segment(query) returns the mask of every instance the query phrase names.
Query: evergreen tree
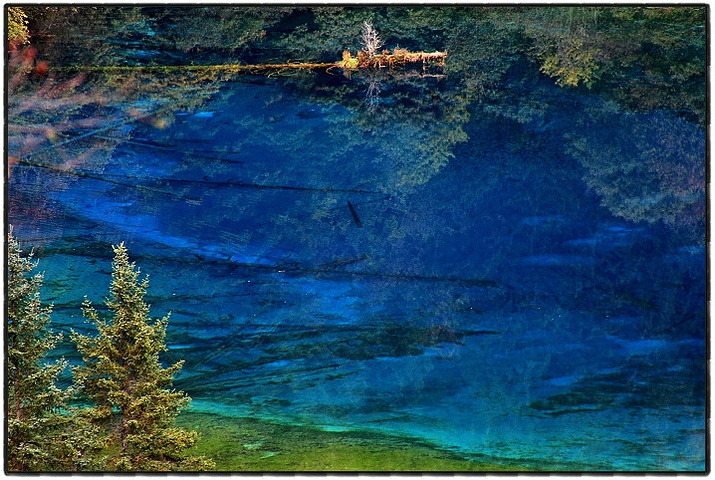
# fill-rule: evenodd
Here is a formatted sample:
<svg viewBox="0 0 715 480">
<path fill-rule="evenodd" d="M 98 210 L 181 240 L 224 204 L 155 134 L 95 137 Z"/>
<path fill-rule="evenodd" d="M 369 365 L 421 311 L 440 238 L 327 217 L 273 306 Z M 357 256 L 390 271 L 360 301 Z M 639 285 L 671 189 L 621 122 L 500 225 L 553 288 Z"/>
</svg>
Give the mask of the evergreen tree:
<svg viewBox="0 0 715 480">
<path fill-rule="evenodd" d="M 198 433 L 174 427 L 173 422 L 180 411 L 190 403 L 190 398 L 180 391 L 170 390 L 174 375 L 182 368 L 183 360 L 165 369 L 159 361 L 159 353 L 167 350 L 164 342 L 169 316 L 154 321 L 149 318 L 149 307 L 144 300 L 148 285 L 148 277 L 139 282 L 140 271 L 129 260 L 127 250 L 123 243 L 113 248 L 115 254 L 110 295 L 106 304 L 113 317 L 104 321 L 87 299 L 82 310 L 86 318 L 95 324 L 99 334 L 95 337 L 72 333 L 72 338 L 83 357 L 84 365 L 73 368 L 76 383 L 95 406 L 86 411 L 92 422 L 109 430 L 111 456 L 105 468 L 118 471 L 159 471 L 204 470 L 213 468 L 213 462 L 202 457 L 188 457 L 183 451 L 194 444 L 198 437 Z"/>
<path fill-rule="evenodd" d="M 71 471 L 90 467 L 93 463 L 93 453 L 97 450 L 96 435 L 92 428 L 72 411 L 66 404 L 73 394 L 72 389 L 61 390 L 55 384 L 60 373 L 66 368 L 67 362 L 63 360 L 48 364 L 43 359 L 61 338 L 48 330 L 51 308 L 42 304 L 40 294 L 43 278 L 42 274 L 28 275 L 38 264 L 32 261 L 33 253 L 23 256 L 19 243 L 13 236 L 12 231 L 8 234 L 7 311 L 8 315 L 6 376 L 7 392 L 7 470 L 12 471 Z"/>
</svg>

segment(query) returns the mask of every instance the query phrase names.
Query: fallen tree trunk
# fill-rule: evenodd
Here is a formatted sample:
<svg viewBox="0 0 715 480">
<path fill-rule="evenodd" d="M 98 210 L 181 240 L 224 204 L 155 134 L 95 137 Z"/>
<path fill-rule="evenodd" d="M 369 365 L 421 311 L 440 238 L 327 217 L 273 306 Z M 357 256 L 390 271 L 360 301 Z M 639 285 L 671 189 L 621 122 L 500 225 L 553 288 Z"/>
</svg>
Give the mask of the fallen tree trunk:
<svg viewBox="0 0 715 480">
<path fill-rule="evenodd" d="M 429 66 L 443 67 L 448 52 L 410 52 L 404 49 L 397 48 L 391 53 L 387 50 L 371 56 L 362 51 L 358 52 L 357 57 L 353 57 L 349 51 L 344 51 L 342 61 L 327 63 L 301 62 L 273 64 L 255 64 L 251 65 L 237 64 L 197 65 L 166 65 L 104 66 L 100 65 L 88 66 L 70 66 L 54 67 L 59 71 L 109 72 L 148 72 L 165 73 L 185 71 L 205 72 L 210 71 L 222 71 L 228 73 L 268 73 L 289 70 L 303 70 L 340 68 L 345 70 L 366 69 L 398 68 L 408 65 L 422 64 L 423 71 Z"/>
<path fill-rule="evenodd" d="M 361 68 L 366 68 L 370 69 L 379 68 L 393 68 L 411 64 L 416 64 L 421 63 L 424 70 L 430 65 L 443 67 L 448 52 L 409 52 L 408 50 L 396 48 L 390 55 L 389 50 L 384 50 L 381 54 L 369 55 L 363 51 L 358 52 L 357 57 L 353 57 L 349 51 L 343 51 L 343 60 L 337 64 L 342 68 L 350 69 Z"/>
</svg>

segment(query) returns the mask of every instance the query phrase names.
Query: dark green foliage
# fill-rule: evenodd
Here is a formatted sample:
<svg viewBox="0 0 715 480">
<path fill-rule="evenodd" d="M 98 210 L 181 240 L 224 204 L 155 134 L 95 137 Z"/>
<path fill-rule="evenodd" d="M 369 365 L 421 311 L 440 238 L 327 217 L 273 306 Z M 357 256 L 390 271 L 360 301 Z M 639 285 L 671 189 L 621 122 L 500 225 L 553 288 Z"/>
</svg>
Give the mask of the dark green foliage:
<svg viewBox="0 0 715 480">
<path fill-rule="evenodd" d="M 196 53 L 207 50 L 217 49 L 233 52 L 249 48 L 252 44 L 261 42 L 267 34 L 267 28 L 283 16 L 291 12 L 294 7 L 280 7 L 276 6 L 269 8 L 250 6 L 224 6 L 220 8 L 209 6 L 198 6 L 176 11 L 162 9 L 158 15 L 158 23 L 165 25 L 165 29 L 159 31 L 160 39 L 170 46 L 180 51 L 190 51 Z"/>
<path fill-rule="evenodd" d="M 10 470 L 39 470 L 51 460 L 52 454 L 46 441 L 60 426 L 61 418 L 57 411 L 66 405 L 67 395 L 55 386 L 56 378 L 66 366 L 66 362 L 60 361 L 51 365 L 43 365 L 42 360 L 48 350 L 52 349 L 59 338 L 47 331 L 51 308 L 41 304 L 39 290 L 42 283 L 42 274 L 37 274 L 28 278 L 28 274 L 37 266 L 31 261 L 32 253 L 24 257 L 19 245 L 10 232 L 8 236 L 7 349 L 8 426 L 8 466 Z"/>
<path fill-rule="evenodd" d="M 67 365 L 64 359 L 52 364 L 45 364 L 43 360 L 48 351 L 52 349 L 61 336 L 52 334 L 48 329 L 51 307 L 42 304 L 39 292 L 42 282 L 42 275 L 27 276 L 37 265 L 32 260 L 32 253 L 24 257 L 16 239 L 9 233 L 8 237 L 7 346 L 6 381 L 8 398 L 7 409 L 7 468 L 11 471 L 69 471 L 81 469 L 93 465 L 92 453 L 97 449 L 96 431 L 68 408 L 67 403 L 73 394 L 72 389 L 62 390 L 55 385 L 58 376 Z"/>
<path fill-rule="evenodd" d="M 86 363 L 73 369 L 76 383 L 95 406 L 84 411 L 93 424 L 100 425 L 109 432 L 111 453 L 106 468 L 117 471 L 156 471 L 203 470 L 212 468 L 214 462 L 201 458 L 184 456 L 183 451 L 197 441 L 198 433 L 173 427 L 173 422 L 179 412 L 189 404 L 190 400 L 183 392 L 170 389 L 175 374 L 182 368 L 183 360 L 165 369 L 159 361 L 159 354 L 167 349 L 164 343 L 168 316 L 158 320 L 149 319 L 149 307 L 144 301 L 149 279 L 139 280 L 139 272 L 129 260 L 126 248 L 121 244 L 114 248 L 115 255 L 109 299 L 105 303 L 113 315 L 109 320 L 102 319 L 89 301 L 85 301 L 83 312 L 88 320 L 94 323 L 99 335 L 95 337 L 73 333 L 72 338 Z"/>
<path fill-rule="evenodd" d="M 85 301 L 85 314 L 96 323 L 100 335 L 95 338 L 72 333 L 87 365 L 73 368 L 77 388 L 61 390 L 54 384 L 67 363 L 63 360 L 47 365 L 42 360 L 61 337 L 48 331 L 51 308 L 40 301 L 41 275 L 27 276 L 36 266 L 31 254 L 24 256 L 17 241 L 8 234 L 7 348 L 8 428 L 6 468 L 10 471 L 90 471 L 102 470 L 137 471 L 202 470 L 212 468 L 213 462 L 201 458 L 184 456 L 181 452 L 196 442 L 198 435 L 172 426 L 174 418 L 191 400 L 182 393 L 167 389 L 182 362 L 163 369 L 158 359 L 159 352 L 166 350 L 164 343 L 167 317 L 150 324 L 148 317 L 149 308 L 143 300 L 148 281 L 138 282 L 139 273 L 129 261 L 126 250 L 122 244 L 116 250 L 111 296 L 106 305 L 116 314 L 110 322 L 103 322 L 89 303 Z M 67 405 L 79 388 L 95 405 L 79 411 Z"/>
</svg>

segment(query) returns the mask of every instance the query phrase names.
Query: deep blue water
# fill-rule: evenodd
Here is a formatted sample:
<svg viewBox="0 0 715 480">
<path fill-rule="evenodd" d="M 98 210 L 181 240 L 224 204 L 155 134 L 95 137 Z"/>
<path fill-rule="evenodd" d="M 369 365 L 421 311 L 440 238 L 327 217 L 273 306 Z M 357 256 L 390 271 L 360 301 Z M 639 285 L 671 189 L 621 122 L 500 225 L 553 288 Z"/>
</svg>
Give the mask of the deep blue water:
<svg viewBox="0 0 715 480">
<path fill-rule="evenodd" d="M 531 113 L 512 113 L 521 106 L 513 91 L 487 105 L 477 102 L 466 107 L 469 116 L 455 122 L 449 102 L 415 107 L 418 112 L 438 111 L 420 118 L 408 102 L 431 90 L 450 93 L 449 80 L 422 79 L 383 81 L 377 111 L 362 102 L 343 103 L 305 94 L 303 82 L 337 90 L 361 79 L 299 73 L 296 77 L 240 77 L 218 84 L 197 107 L 161 108 L 162 96 L 131 103 L 136 121 L 111 108 L 76 113 L 73 121 L 89 117 L 116 126 L 31 156 L 20 139 L 10 145 L 12 155 L 75 172 L 71 174 L 26 164 L 13 164 L 8 185 L 8 220 L 25 246 L 34 246 L 45 278 L 43 300 L 54 303 L 53 326 L 56 331 L 85 330 L 79 307 L 85 295 L 100 305 L 108 291 L 112 244 L 124 241 L 142 271 L 150 275 L 149 299 L 154 317 L 172 311 L 164 361 L 187 360 L 175 384 L 193 398 L 193 409 L 231 416 L 254 416 L 339 429 L 365 429 L 414 436 L 474 458 L 497 457 L 549 468 L 624 470 L 701 470 L 705 468 L 706 262 L 703 193 L 690 193 L 682 182 L 705 182 L 705 138 L 701 127 L 663 111 L 632 113 L 589 91 L 564 90 L 542 77 L 531 96 L 545 104 Z M 459 128 L 465 133 L 460 141 L 444 140 Z M 97 127 L 79 125 L 67 138 Z M 68 343 L 60 353 L 76 359 Z"/>
</svg>

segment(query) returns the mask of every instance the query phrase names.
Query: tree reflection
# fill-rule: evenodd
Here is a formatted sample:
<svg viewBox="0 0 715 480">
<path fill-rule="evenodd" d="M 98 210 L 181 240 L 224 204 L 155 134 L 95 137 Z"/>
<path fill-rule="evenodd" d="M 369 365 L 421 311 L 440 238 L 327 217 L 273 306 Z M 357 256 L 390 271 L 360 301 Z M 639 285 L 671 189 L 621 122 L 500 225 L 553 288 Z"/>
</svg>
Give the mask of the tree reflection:
<svg viewBox="0 0 715 480">
<path fill-rule="evenodd" d="M 628 108 L 642 111 L 657 108 L 691 111 L 701 123 L 705 121 L 705 38 L 706 10 L 701 7 L 681 6 L 613 7 L 594 6 L 590 7 L 568 7 L 526 8 L 507 13 L 506 17 L 513 22 L 513 28 L 529 38 L 532 45 L 530 54 L 543 73 L 555 78 L 557 85 L 574 86 L 582 83 L 607 95 Z"/>
<path fill-rule="evenodd" d="M 611 111 L 591 111 L 586 126 L 588 133 L 572 136 L 570 153 L 588 169 L 584 181 L 602 197 L 602 203 L 615 215 L 631 221 L 652 223 L 661 221 L 670 226 L 683 227 L 704 226 L 705 214 L 705 145 L 704 132 L 694 125 L 682 119 L 663 113 L 644 115 L 635 114 L 614 116 Z"/>
<path fill-rule="evenodd" d="M 47 74 L 47 66 L 41 61 L 37 61 L 37 50 L 31 47 L 20 51 L 12 51 L 8 65 L 9 77 L 8 81 L 7 128 L 8 174 L 12 181 L 12 186 L 23 185 L 23 189 L 40 189 L 37 191 L 56 191 L 65 189 L 77 179 L 72 176 L 49 176 L 40 181 L 31 169 L 18 169 L 18 165 L 51 165 L 54 169 L 71 171 L 89 165 L 99 170 L 111 153 L 105 146 L 93 145 L 83 148 L 69 142 L 70 138 L 80 132 L 96 129 L 108 123 L 118 122 L 122 118 L 109 108 L 110 99 L 105 92 L 86 92 L 82 88 L 87 76 L 82 74 L 63 79 Z M 45 197 L 43 205 L 28 212 L 24 206 L 18 191 L 9 196 L 8 214 L 14 216 L 22 212 L 35 220 L 35 228 L 29 228 L 31 236 L 41 237 L 39 225 L 51 210 Z"/>
<path fill-rule="evenodd" d="M 341 144 L 341 150 L 323 154 L 320 145 L 306 145 L 304 140 L 316 127 L 300 121 L 287 128 L 275 128 L 287 115 L 274 109 L 261 120 L 237 113 L 235 123 L 243 133 L 219 152 L 207 152 L 192 143 L 172 146 L 168 140 L 154 149 L 174 149 L 174 153 L 212 176 L 224 172 L 237 162 L 237 153 L 256 142 L 269 144 L 274 152 L 292 152 L 299 143 L 306 158 L 320 158 L 325 164 L 343 168 L 346 158 L 370 156 L 379 169 L 364 170 L 355 175 L 369 190 L 392 195 L 405 195 L 434 178 L 453 158 L 456 147 L 470 140 L 465 127 L 475 114 L 506 118 L 539 133 L 547 130 L 555 111 L 541 72 L 572 92 L 583 85 L 633 111 L 664 109 L 673 112 L 634 136 L 630 148 L 615 144 L 612 136 L 569 131 L 572 155 L 589 168 L 587 183 L 604 198 L 604 203 L 620 216 L 636 221 L 658 219 L 670 225 L 697 223 L 702 215 L 701 133 L 674 117 L 704 121 L 704 9 L 700 7 L 319 7 L 215 7 L 25 6 L 35 47 L 11 54 L 9 66 L 8 145 L 11 167 L 19 162 L 49 165 L 66 172 L 82 168 L 98 175 L 122 140 L 149 150 L 152 146 L 132 138 L 134 125 L 145 123 L 159 130 L 179 121 L 175 115 L 199 113 L 207 101 L 228 108 L 242 108 L 241 100 L 222 96 L 221 85 L 237 80 L 237 74 L 219 70 L 92 72 L 71 76 L 56 67 L 111 65 L 187 65 L 194 61 L 335 60 L 341 51 L 360 49 L 363 25 L 375 26 L 385 47 L 448 50 L 448 62 L 437 72 L 380 69 L 352 72 L 345 78 L 337 71 L 298 74 L 275 81 L 285 93 L 295 93 L 307 106 L 301 118 L 319 116 L 328 136 Z M 269 171 L 241 181 L 260 183 Z M 613 153 L 608 159 L 596 154 L 601 145 Z M 70 176 L 53 176 L 55 182 L 72 181 Z M 531 135 L 528 141 L 539 142 L 542 135 Z M 319 218 L 328 210 L 313 212 Z M 624 182 L 622 191 L 613 186 Z"/>
<path fill-rule="evenodd" d="M 195 110 L 216 92 L 220 84 L 217 73 L 186 75 L 144 75 L 140 72 L 72 74 L 54 68 L 35 47 L 11 51 L 8 66 L 7 140 L 8 172 L 13 193 L 9 198 L 8 215 L 34 219 L 23 228 L 23 234 L 41 239 L 44 220 L 56 214 L 47 195 L 66 190 L 81 178 L 89 177 L 116 185 L 121 184 L 146 194 L 149 190 L 131 181 L 120 182 L 104 175 L 106 168 L 113 160 L 116 148 L 126 142 L 130 142 L 137 125 L 145 124 L 157 129 L 165 128 L 174 122 L 176 110 Z M 42 201 L 43 205 L 29 210 L 25 207 L 26 195 Z M 47 174 L 39 174 L 38 169 L 44 170 Z"/>
</svg>

